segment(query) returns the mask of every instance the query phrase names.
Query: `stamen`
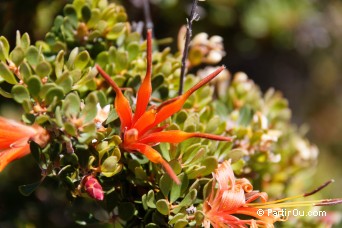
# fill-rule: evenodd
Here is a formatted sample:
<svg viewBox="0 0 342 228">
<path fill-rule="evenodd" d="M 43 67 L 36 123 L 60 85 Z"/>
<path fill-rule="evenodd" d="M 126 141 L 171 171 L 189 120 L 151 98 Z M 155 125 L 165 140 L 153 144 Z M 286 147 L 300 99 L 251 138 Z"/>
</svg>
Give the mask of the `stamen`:
<svg viewBox="0 0 342 228">
<path fill-rule="evenodd" d="M 271 201 L 263 203 L 253 203 L 247 204 L 252 206 L 261 205 L 266 205 L 275 204 L 286 201 L 293 200 L 299 198 L 306 197 L 314 194 L 318 192 L 329 185 L 329 184 L 334 182 L 334 180 L 329 180 L 322 185 L 316 189 L 308 193 L 307 193 L 300 195 L 289 197 L 273 201 Z"/>
<path fill-rule="evenodd" d="M 306 193 L 302 196 L 306 197 L 314 194 L 318 192 L 329 185 L 330 184 L 334 182 L 334 180 L 332 179 L 326 182 L 322 185 L 320 186 L 316 189 L 308 193 Z"/>
</svg>

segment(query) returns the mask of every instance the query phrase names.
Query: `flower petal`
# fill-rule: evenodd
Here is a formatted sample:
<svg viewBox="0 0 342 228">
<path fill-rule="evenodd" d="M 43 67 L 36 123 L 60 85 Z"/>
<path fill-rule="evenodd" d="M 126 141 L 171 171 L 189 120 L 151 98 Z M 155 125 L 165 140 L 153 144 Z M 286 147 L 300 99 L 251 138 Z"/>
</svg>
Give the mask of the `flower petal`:
<svg viewBox="0 0 342 228">
<path fill-rule="evenodd" d="M 149 129 L 149 128 L 153 123 L 155 119 L 156 112 L 157 111 L 153 108 L 149 110 L 144 112 L 144 114 L 134 123 L 133 128 L 137 129 L 140 135 L 143 135 L 144 131 Z"/>
<path fill-rule="evenodd" d="M 155 150 L 151 147 L 145 144 L 141 143 L 133 143 L 127 149 L 134 151 L 137 151 L 141 153 L 147 157 L 151 162 L 161 164 L 170 177 L 178 184 L 180 184 L 180 182 L 177 176 L 171 167 L 162 157 L 159 153 L 159 152 Z"/>
<path fill-rule="evenodd" d="M 225 69 L 225 67 L 221 66 L 213 72 L 199 82 L 182 95 L 176 98 L 171 99 L 172 101 L 173 102 L 168 101 L 164 102 L 157 110 L 156 119 L 153 125 L 154 126 L 158 125 L 160 123 L 180 110 L 189 96 L 204 85 L 217 76 L 221 71 Z"/>
<path fill-rule="evenodd" d="M 143 138 L 140 139 L 139 142 L 147 144 L 152 143 L 164 142 L 173 143 L 179 143 L 187 139 L 194 137 L 204 138 L 209 139 L 221 141 L 231 141 L 231 138 L 227 137 L 210 134 L 202 133 L 190 133 L 178 130 L 169 130 L 171 131 L 158 132 L 152 133 Z"/>
<path fill-rule="evenodd" d="M 0 172 L 11 162 L 24 156 L 30 153 L 30 149 L 29 144 L 26 144 L 25 146 L 17 148 L 13 148 L 1 151 L 0 152 Z"/>
<path fill-rule="evenodd" d="M 12 120 L 6 119 L 2 117 L 0 117 L 0 149 L 5 149 L 10 148 L 12 144 L 17 142 L 20 141 L 29 139 L 37 133 L 37 130 L 33 127 L 27 126 Z"/>
<path fill-rule="evenodd" d="M 152 91 L 151 81 L 152 67 L 152 31 L 150 28 L 147 32 L 147 68 L 145 77 L 137 93 L 137 97 L 136 108 L 133 119 L 133 123 L 137 121 L 144 113 L 145 112 L 149 102 Z"/>
<path fill-rule="evenodd" d="M 96 65 L 96 68 L 102 76 L 111 86 L 114 90 L 116 94 L 115 103 L 114 102 L 115 109 L 120 119 L 121 123 L 121 129 L 122 131 L 126 129 L 126 128 L 130 128 L 132 123 L 132 111 L 129 102 L 122 92 L 118 86 L 104 70 L 98 65 Z"/>
</svg>

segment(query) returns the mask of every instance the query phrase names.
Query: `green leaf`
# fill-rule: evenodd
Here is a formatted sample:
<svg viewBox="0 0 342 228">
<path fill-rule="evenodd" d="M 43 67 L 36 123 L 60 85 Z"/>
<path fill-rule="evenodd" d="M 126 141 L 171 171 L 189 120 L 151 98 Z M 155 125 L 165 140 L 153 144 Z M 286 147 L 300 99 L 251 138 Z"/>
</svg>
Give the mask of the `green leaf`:
<svg viewBox="0 0 342 228">
<path fill-rule="evenodd" d="M 183 213 L 177 213 L 169 222 L 170 225 L 174 224 L 179 220 L 183 219 L 187 216 Z"/>
<path fill-rule="evenodd" d="M 107 177 L 109 177 L 113 176 L 121 171 L 122 167 L 122 165 L 118 163 L 118 158 L 115 156 L 110 156 L 102 163 L 101 168 L 101 174 Z"/>
<path fill-rule="evenodd" d="M 128 53 L 124 51 L 117 51 L 116 54 L 115 62 L 116 72 L 119 72 L 128 68 Z"/>
<path fill-rule="evenodd" d="M 28 196 L 36 190 L 37 188 L 41 183 L 41 181 L 38 182 L 30 184 L 24 185 L 19 186 L 19 191 L 22 195 L 27 196 Z"/>
<path fill-rule="evenodd" d="M 100 9 L 96 8 L 92 8 L 91 11 L 91 17 L 89 21 L 87 23 L 88 26 L 91 27 L 95 27 L 98 23 L 101 17 L 101 13 Z"/>
<path fill-rule="evenodd" d="M 72 90 L 73 81 L 72 77 L 69 72 L 67 72 L 63 73 L 56 81 L 56 84 L 62 88 L 63 88 L 64 92 L 67 93 L 71 90 Z"/>
<path fill-rule="evenodd" d="M 197 226 L 201 226 L 205 217 L 204 213 L 201 211 L 197 210 L 195 213 L 195 218 L 196 224 Z"/>
<path fill-rule="evenodd" d="M 0 61 L 4 61 L 5 62 L 8 57 L 9 53 L 9 44 L 6 38 L 2 36 L 0 38 Z"/>
<path fill-rule="evenodd" d="M 85 106 L 82 111 L 80 115 L 84 117 L 84 123 L 88 123 L 92 121 L 96 117 L 97 113 L 97 97 L 95 92 L 91 92 L 87 97 L 85 101 Z"/>
<path fill-rule="evenodd" d="M 197 191 L 196 189 L 192 189 L 184 198 L 179 205 L 183 206 L 188 207 L 193 204 L 193 203 L 196 199 L 197 195 Z"/>
<path fill-rule="evenodd" d="M 125 23 L 116 23 L 106 35 L 106 38 L 109 40 L 114 40 L 118 38 L 124 30 L 125 26 Z"/>
<path fill-rule="evenodd" d="M 52 103 L 54 100 L 55 98 L 58 101 L 62 99 L 63 99 L 64 95 L 64 90 L 62 88 L 55 86 L 57 87 L 53 87 L 49 89 L 48 90 L 45 97 L 45 100 L 48 105 Z"/>
<path fill-rule="evenodd" d="M 210 194 L 212 190 L 212 188 L 213 180 L 211 180 L 206 184 L 204 185 L 203 190 L 203 199 L 207 199 L 207 198 Z"/>
<path fill-rule="evenodd" d="M 62 157 L 61 162 L 62 166 L 70 165 L 75 167 L 78 166 L 78 156 L 74 153 L 70 153 L 72 154 L 66 154 Z"/>
<path fill-rule="evenodd" d="M 79 48 L 77 47 L 75 48 L 70 52 L 68 60 L 66 64 L 67 65 L 69 69 L 73 69 L 74 62 L 79 52 Z"/>
<path fill-rule="evenodd" d="M 25 83 L 26 82 L 27 84 L 28 79 L 31 77 L 32 73 L 31 69 L 28 63 L 26 62 L 22 62 L 20 65 L 19 71 Z"/>
<path fill-rule="evenodd" d="M 136 211 L 134 204 L 129 202 L 123 202 L 119 204 L 118 209 L 119 213 L 119 217 L 125 221 L 130 221 L 128 220 L 132 219 L 135 214 L 135 209 Z"/>
<path fill-rule="evenodd" d="M 96 63 L 102 67 L 104 70 L 105 66 L 109 63 L 109 55 L 107 51 L 104 51 L 100 53 L 96 56 Z"/>
<path fill-rule="evenodd" d="M 176 201 L 179 197 L 183 195 L 186 190 L 188 186 L 189 182 L 187 175 L 185 173 L 181 173 L 178 177 L 180 181 L 180 184 L 173 183 L 170 194 L 170 202 L 172 203 Z"/>
<path fill-rule="evenodd" d="M 90 59 L 90 56 L 88 52 L 87 51 L 83 51 L 79 53 L 78 54 L 75 59 L 74 64 L 75 68 L 78 69 L 82 70 L 83 69 L 86 67 Z"/>
<path fill-rule="evenodd" d="M 148 180 L 148 177 L 145 171 L 142 167 L 138 166 L 139 167 L 135 167 L 134 172 L 137 179 L 144 180 L 144 181 Z"/>
<path fill-rule="evenodd" d="M 64 7 L 63 11 L 65 16 L 67 16 L 70 21 L 74 27 L 75 26 L 77 25 L 77 14 L 76 10 L 73 5 L 69 4 L 68 4 Z"/>
<path fill-rule="evenodd" d="M 212 173 L 217 168 L 218 164 L 217 158 L 213 156 L 208 156 L 210 157 L 206 157 L 201 163 L 202 165 L 206 167 L 205 171 L 203 172 L 201 176 L 206 176 Z"/>
<path fill-rule="evenodd" d="M 26 54 L 26 58 L 28 62 L 31 66 L 35 68 L 39 62 L 39 56 L 40 58 L 39 54 L 40 55 L 38 48 L 34 46 L 31 46 L 27 49 Z"/>
<path fill-rule="evenodd" d="M 101 90 L 100 90 L 96 92 L 98 100 L 98 101 L 101 107 L 101 108 L 105 107 L 108 103 L 106 94 Z"/>
<path fill-rule="evenodd" d="M 29 33 L 24 33 L 22 37 L 21 38 L 21 46 L 23 49 L 27 49 L 30 45 L 30 38 L 28 34 Z"/>
<path fill-rule="evenodd" d="M 75 126 L 71 123 L 69 122 L 65 122 L 64 124 L 64 128 L 66 133 L 72 136 L 77 136 L 77 130 Z"/>
<path fill-rule="evenodd" d="M 39 95 L 41 87 L 42 87 L 42 83 L 40 78 L 37 76 L 31 76 L 27 81 L 27 87 L 30 93 L 33 97 L 37 97 Z"/>
<path fill-rule="evenodd" d="M 15 65 L 18 66 L 21 64 L 25 57 L 25 52 L 22 47 L 18 47 L 18 45 L 10 54 L 10 58 Z"/>
<path fill-rule="evenodd" d="M 151 208 L 156 208 L 154 191 L 152 190 L 150 190 L 147 195 L 146 200 L 147 206 Z"/>
<path fill-rule="evenodd" d="M 158 211 L 159 212 L 164 215 L 169 215 L 170 212 L 169 203 L 168 201 L 164 199 L 161 199 L 156 202 L 156 207 Z"/>
<path fill-rule="evenodd" d="M 208 133 L 215 133 L 215 132 L 220 124 L 221 122 L 220 118 L 218 116 L 214 116 L 214 117 L 210 119 L 206 126 L 205 132 Z"/>
<path fill-rule="evenodd" d="M 230 151 L 228 155 L 231 160 L 232 163 L 234 163 L 241 159 L 243 156 L 248 155 L 248 152 L 246 150 L 237 148 L 238 149 L 234 149 Z"/>
<path fill-rule="evenodd" d="M 19 103 L 23 103 L 26 100 L 30 100 L 30 97 L 28 89 L 22 85 L 14 85 L 11 91 L 13 97 L 15 101 Z"/>
<path fill-rule="evenodd" d="M 186 224 L 187 226 L 189 222 L 185 219 L 180 219 L 175 223 L 174 228 L 182 228 L 186 227 Z"/>
<path fill-rule="evenodd" d="M 161 192 L 163 193 L 165 197 L 167 197 L 171 189 L 173 182 L 173 180 L 168 176 L 170 175 L 164 174 L 160 179 L 159 184 Z"/>
<path fill-rule="evenodd" d="M 32 104 L 30 100 L 24 99 L 26 100 L 23 100 L 22 104 L 23 110 L 24 108 L 25 113 L 30 113 L 32 110 Z"/>
<path fill-rule="evenodd" d="M 245 106 L 241 108 L 238 122 L 239 122 L 240 125 L 244 126 L 248 126 L 250 122 L 251 121 L 254 114 L 252 108 Z"/>
<path fill-rule="evenodd" d="M 0 87 L 0 95 L 1 95 L 6 98 L 13 98 L 13 96 L 9 93 L 5 91 Z"/>
<path fill-rule="evenodd" d="M 80 112 L 80 106 L 81 102 L 79 96 L 75 93 L 69 93 L 66 97 L 63 103 L 63 112 L 64 112 L 66 116 L 70 117 L 75 116 Z"/>
<path fill-rule="evenodd" d="M 128 58 L 130 62 L 135 59 L 136 59 L 140 52 L 140 47 L 138 43 L 139 42 L 132 42 L 127 46 Z"/>
<path fill-rule="evenodd" d="M 42 78 L 46 76 L 49 76 L 52 71 L 52 68 L 49 62 L 45 61 L 43 61 L 39 63 L 36 68 L 36 74 Z"/>
<path fill-rule="evenodd" d="M 46 115 L 40 115 L 36 117 L 35 123 L 39 124 L 40 125 L 44 124 L 45 122 L 49 121 L 50 117 Z"/>
<path fill-rule="evenodd" d="M 46 83 L 46 85 L 45 83 L 41 89 L 40 94 L 39 94 L 42 99 L 45 99 L 47 93 L 49 89 L 53 88 L 57 86 L 55 83 Z"/>
<path fill-rule="evenodd" d="M 164 76 L 160 74 L 152 78 L 152 83 L 151 81 L 152 87 L 152 88 L 156 89 L 157 88 L 163 84 L 164 82 Z"/>
<path fill-rule="evenodd" d="M 16 84 L 18 83 L 14 75 L 3 61 L 2 63 L 1 61 L 0 66 L 0 78 L 3 78 L 7 83 L 12 84 Z"/>
<path fill-rule="evenodd" d="M 62 75 L 64 67 L 64 53 L 65 53 L 62 49 L 57 55 L 55 62 L 55 73 L 57 78 L 58 78 Z"/>
<path fill-rule="evenodd" d="M 42 150 L 41 148 L 36 142 L 32 141 L 30 143 L 30 150 L 31 154 L 36 162 L 39 164 L 41 163 L 41 158 Z"/>
<path fill-rule="evenodd" d="M 84 22 L 88 22 L 90 19 L 92 15 L 92 13 L 90 7 L 86 5 L 84 5 L 81 10 L 82 18 Z"/>
</svg>

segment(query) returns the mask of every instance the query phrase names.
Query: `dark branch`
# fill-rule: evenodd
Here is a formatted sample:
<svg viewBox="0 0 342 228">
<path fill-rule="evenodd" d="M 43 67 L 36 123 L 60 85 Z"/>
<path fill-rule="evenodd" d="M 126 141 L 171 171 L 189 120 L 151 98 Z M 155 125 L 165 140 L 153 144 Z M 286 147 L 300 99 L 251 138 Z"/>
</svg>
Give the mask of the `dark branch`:
<svg viewBox="0 0 342 228">
<path fill-rule="evenodd" d="M 186 62 L 188 55 L 191 37 L 192 35 L 192 25 L 193 21 L 198 19 L 198 15 L 196 12 L 198 1 L 199 0 L 193 0 L 190 16 L 190 19 L 187 19 L 187 29 L 186 34 L 184 47 L 182 59 L 182 64 L 180 78 L 179 90 L 178 94 L 180 95 L 183 93 L 184 79 L 185 81 Z"/>
<path fill-rule="evenodd" d="M 151 29 L 153 32 L 153 29 L 154 25 L 151 17 L 151 13 L 150 9 L 149 0 L 143 0 L 143 6 L 145 19 L 146 27 L 147 30 Z"/>
</svg>

